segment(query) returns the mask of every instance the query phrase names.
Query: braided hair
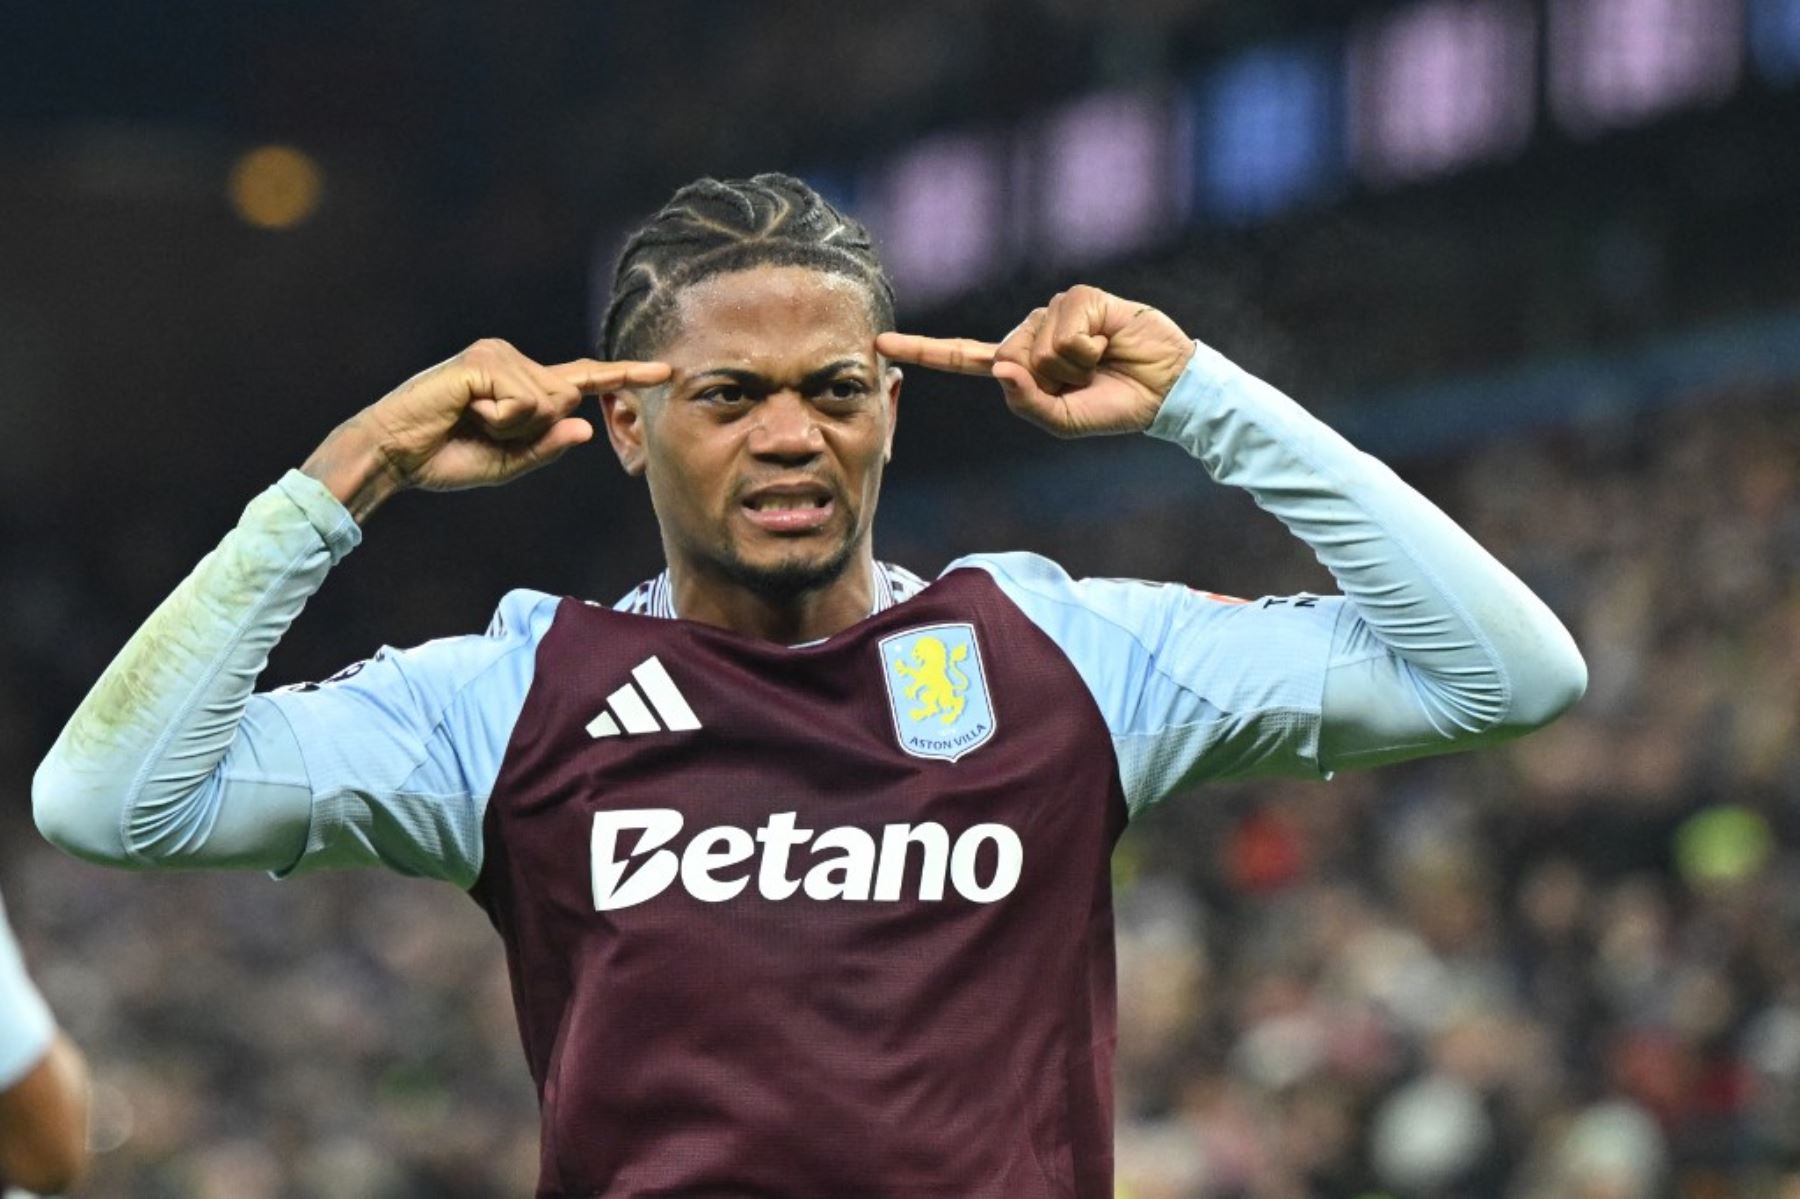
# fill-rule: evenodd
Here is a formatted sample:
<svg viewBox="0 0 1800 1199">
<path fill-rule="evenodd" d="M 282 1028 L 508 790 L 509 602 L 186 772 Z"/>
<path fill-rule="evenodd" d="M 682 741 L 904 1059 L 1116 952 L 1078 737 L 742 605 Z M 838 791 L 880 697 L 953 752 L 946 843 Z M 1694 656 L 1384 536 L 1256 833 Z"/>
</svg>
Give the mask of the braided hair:
<svg viewBox="0 0 1800 1199">
<path fill-rule="evenodd" d="M 611 298 L 601 327 L 601 354 L 609 360 L 650 357 L 675 330 L 677 296 L 682 290 L 712 276 L 767 265 L 804 267 L 856 280 L 868 294 L 871 318 L 878 332 L 894 328 L 894 290 L 864 226 L 840 212 L 803 181 L 785 174 L 763 173 L 743 181 L 704 178 L 680 188 L 669 202 L 628 240 L 616 265 Z"/>
</svg>

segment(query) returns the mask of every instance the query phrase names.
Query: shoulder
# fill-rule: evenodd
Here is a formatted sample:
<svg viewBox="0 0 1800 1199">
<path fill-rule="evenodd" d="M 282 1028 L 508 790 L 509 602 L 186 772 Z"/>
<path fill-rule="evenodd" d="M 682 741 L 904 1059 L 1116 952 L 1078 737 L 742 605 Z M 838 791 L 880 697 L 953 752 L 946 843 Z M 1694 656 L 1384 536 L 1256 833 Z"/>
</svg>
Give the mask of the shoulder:
<svg viewBox="0 0 1800 1199">
<path fill-rule="evenodd" d="M 487 637 L 499 640 L 535 640 L 540 638 L 551 622 L 561 601 L 560 597 L 534 590 L 521 588 L 509 591 L 501 599 L 493 614 L 486 632 Z"/>
<path fill-rule="evenodd" d="M 1075 578 L 1055 560 L 1030 552 L 972 554 L 953 561 L 943 570 L 945 575 L 960 569 L 977 569 L 989 574 L 1003 593 L 1042 625 L 1047 621 L 1060 627 L 1071 619 L 1093 619 L 1139 630 L 1165 619 L 1168 609 L 1184 595 L 1205 595 L 1177 584 L 1145 580 L 1102 578 Z"/>
<path fill-rule="evenodd" d="M 515 659 L 531 661 L 536 647 L 554 620 L 561 601 L 558 597 L 525 588 L 505 593 L 483 633 L 446 636 L 404 648 L 384 644 L 370 657 L 354 662 L 324 680 L 287 685 L 263 694 L 292 718 L 300 708 L 324 710 L 327 699 L 363 700 L 382 692 L 406 695 L 430 712 L 440 712 L 477 680 L 489 675 L 495 665 Z"/>
</svg>

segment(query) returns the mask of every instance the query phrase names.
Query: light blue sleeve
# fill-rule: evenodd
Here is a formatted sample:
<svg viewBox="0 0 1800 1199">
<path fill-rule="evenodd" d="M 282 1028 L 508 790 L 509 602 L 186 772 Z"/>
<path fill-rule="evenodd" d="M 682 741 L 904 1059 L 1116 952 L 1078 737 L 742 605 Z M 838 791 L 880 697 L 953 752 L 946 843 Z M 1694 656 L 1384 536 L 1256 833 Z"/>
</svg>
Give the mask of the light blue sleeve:
<svg viewBox="0 0 1800 1199">
<path fill-rule="evenodd" d="M 1111 579 L 1073 579 L 1056 563 L 1031 553 L 973 555 L 950 565 L 986 570 L 1006 595 L 1059 646 L 1085 682 L 1111 734 L 1127 804 L 1134 814 L 1175 790 L 1204 780 L 1274 775 L 1318 776 L 1321 709 L 1331 646 L 1346 605 L 1340 597 L 1292 596 L 1245 602 L 1166 583 Z"/>
<path fill-rule="evenodd" d="M 361 532 L 347 510 L 317 481 L 292 470 L 248 505 L 237 525 L 135 632 L 80 705 L 33 777 L 33 813 L 45 837 L 72 854 L 103 864 L 140 869 L 255 867 L 284 874 L 318 866 L 374 864 L 469 885 L 481 867 L 481 812 L 531 675 L 536 640 L 554 613 L 555 600 L 531 591 L 508 595 L 486 636 L 444 639 L 407 651 L 387 650 L 327 683 L 253 695 L 270 651 L 339 560 L 360 542 Z"/>
<path fill-rule="evenodd" d="M 477 880 L 483 860 L 483 818 L 506 748 L 534 676 L 537 645 L 556 614 L 556 597 L 521 589 L 505 596 L 485 636 L 448 637 L 405 650 L 386 649 L 319 684 L 304 684 L 256 696 L 246 714 L 286 723 L 309 797 L 311 817 L 303 855 L 284 875 L 318 868 L 381 865 L 404 874 L 444 879 L 466 889 Z M 228 754 L 223 773 L 229 779 L 233 758 Z"/>
<path fill-rule="evenodd" d="M 55 1033 L 55 1022 L 42 996 L 26 972 L 18 947 L 6 918 L 4 905 L 0 903 L 0 1092 L 9 1089 L 31 1071 L 49 1050 Z"/>
<path fill-rule="evenodd" d="M 1010 598 L 1062 648 L 1087 684 L 1112 734 L 1128 802 L 1134 812 L 1199 780 L 1275 773 L 1314 775 L 1491 743 L 1542 726 L 1573 704 L 1586 688 L 1586 665 L 1564 625 L 1524 584 L 1424 497 L 1283 395 L 1201 344 L 1148 432 L 1186 448 L 1218 482 L 1241 487 L 1307 545 L 1336 580 L 1343 595 L 1270 597 L 1242 604 L 1179 586 L 1110 580 L 1073 580 L 1053 564 L 1029 555 L 976 556 L 951 565 L 987 569 Z"/>
</svg>

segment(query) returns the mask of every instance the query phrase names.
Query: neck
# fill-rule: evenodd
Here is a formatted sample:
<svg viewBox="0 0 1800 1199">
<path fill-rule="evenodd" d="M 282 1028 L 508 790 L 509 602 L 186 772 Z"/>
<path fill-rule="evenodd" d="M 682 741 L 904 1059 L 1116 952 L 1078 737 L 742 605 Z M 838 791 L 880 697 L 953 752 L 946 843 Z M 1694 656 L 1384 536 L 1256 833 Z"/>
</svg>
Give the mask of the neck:
<svg viewBox="0 0 1800 1199">
<path fill-rule="evenodd" d="M 866 542 L 834 580 L 819 588 L 789 596 L 771 596 L 694 565 L 670 560 L 669 574 L 676 613 L 686 619 L 786 645 L 798 645 L 827 638 L 868 616 L 873 608 L 874 567 L 872 551 Z"/>
</svg>

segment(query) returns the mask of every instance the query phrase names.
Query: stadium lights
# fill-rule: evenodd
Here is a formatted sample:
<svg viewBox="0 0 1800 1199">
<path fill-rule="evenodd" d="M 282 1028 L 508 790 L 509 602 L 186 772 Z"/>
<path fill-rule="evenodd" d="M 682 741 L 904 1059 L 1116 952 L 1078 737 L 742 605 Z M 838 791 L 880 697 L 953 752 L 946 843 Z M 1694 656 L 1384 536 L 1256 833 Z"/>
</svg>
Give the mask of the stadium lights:
<svg viewBox="0 0 1800 1199">
<path fill-rule="evenodd" d="M 1722 101 L 1738 84 L 1743 54 L 1741 0 L 1552 0 L 1549 7 L 1549 97 L 1552 110 L 1569 133 L 1584 136 L 1642 123 L 1676 109 Z"/>
<path fill-rule="evenodd" d="M 1778 86 L 1800 82 L 1800 0 L 1752 0 L 1750 38 L 1752 53 L 1759 71 L 1767 81 Z"/>
<path fill-rule="evenodd" d="M 1001 245 L 994 232 L 1007 225 L 1005 162 L 998 143 L 977 133 L 957 132 L 933 135 L 884 164 L 862 192 L 864 199 L 853 207 L 881 240 L 883 256 L 902 295 L 928 300 L 960 292 L 991 276 L 1000 265 Z"/>
<path fill-rule="evenodd" d="M 1114 92 L 1090 96 L 1061 108 L 1050 117 L 1034 141 L 1032 194 L 1040 200 L 1035 224 L 1042 230 L 1042 243 L 1064 262 L 1086 262 L 1139 248 L 1168 229 L 1173 212 L 1170 165 L 1173 159 L 1172 123 L 1166 106 L 1138 94 Z"/>
<path fill-rule="evenodd" d="M 1198 216 L 1234 221 L 1266 217 L 1315 198 L 1333 186 L 1342 173 L 1340 80 L 1337 55 L 1323 42 L 1269 45 L 1243 54 L 1197 80 L 1188 93 L 1191 126 L 1194 211 Z"/>
<path fill-rule="evenodd" d="M 1346 60 L 1351 154 L 1362 177 L 1376 184 L 1410 181 L 1516 153 L 1529 141 L 1535 115 L 1537 30 L 1533 12 L 1516 0 L 1435 0 L 1361 22 L 1351 35 Z"/>
<path fill-rule="evenodd" d="M 828 195 L 868 223 L 908 305 L 937 303 L 993 280 L 1016 264 L 1027 247 L 1045 248 L 1064 264 L 1084 264 L 1137 251 L 1182 226 L 1254 223 L 1337 195 L 1351 170 L 1366 185 L 1380 188 L 1444 175 L 1522 152 L 1536 128 L 1541 77 L 1549 114 L 1568 132 L 1581 138 L 1647 122 L 1672 111 L 1720 102 L 1738 86 L 1748 48 L 1764 78 L 1778 86 L 1800 82 L 1800 0 L 1424 0 L 1355 21 L 1347 34 L 1290 39 L 1250 48 L 1199 73 L 1171 95 L 1108 91 L 1077 99 L 1013 129 L 935 133 L 860 170 L 815 172 Z"/>
</svg>

